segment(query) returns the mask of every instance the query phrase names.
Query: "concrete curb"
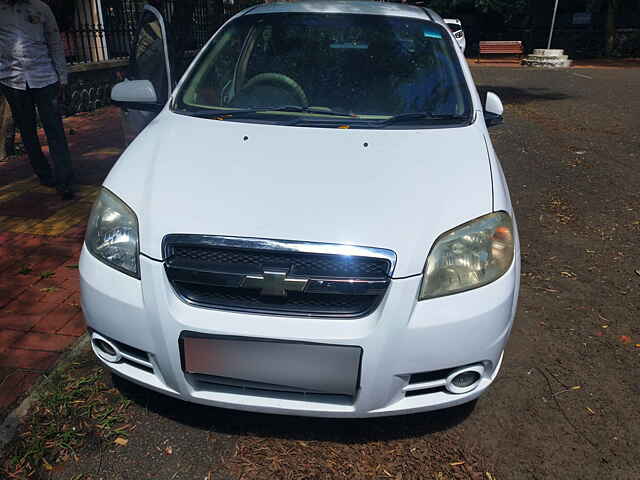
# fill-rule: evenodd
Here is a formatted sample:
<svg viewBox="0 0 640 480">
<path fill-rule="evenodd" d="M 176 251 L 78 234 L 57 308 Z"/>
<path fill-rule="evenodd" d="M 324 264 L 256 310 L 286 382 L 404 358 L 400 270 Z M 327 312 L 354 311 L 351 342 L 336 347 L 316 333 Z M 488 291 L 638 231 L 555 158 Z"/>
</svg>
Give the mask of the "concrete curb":
<svg viewBox="0 0 640 480">
<path fill-rule="evenodd" d="M 90 339 L 88 334 L 83 334 L 71 349 L 61 355 L 54 367 L 48 374 L 44 374 L 27 396 L 13 411 L 9 413 L 0 426 L 0 452 L 1 454 L 5 447 L 14 437 L 22 419 L 26 416 L 30 409 L 37 399 L 39 394 L 43 391 L 52 375 L 65 369 L 82 353 L 84 349 L 90 345 Z"/>
</svg>

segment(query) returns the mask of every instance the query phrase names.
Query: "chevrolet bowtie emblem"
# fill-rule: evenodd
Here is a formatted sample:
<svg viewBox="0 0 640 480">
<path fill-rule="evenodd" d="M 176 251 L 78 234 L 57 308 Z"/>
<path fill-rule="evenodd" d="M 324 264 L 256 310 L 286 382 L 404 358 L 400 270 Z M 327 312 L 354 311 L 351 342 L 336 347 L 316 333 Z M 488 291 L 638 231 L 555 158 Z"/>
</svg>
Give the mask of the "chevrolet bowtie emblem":
<svg viewBox="0 0 640 480">
<path fill-rule="evenodd" d="M 309 279 L 288 277 L 288 269 L 269 268 L 264 270 L 261 275 L 246 275 L 241 287 L 249 289 L 259 289 L 261 295 L 282 297 L 287 296 L 287 292 L 303 292 L 308 283 Z"/>
</svg>

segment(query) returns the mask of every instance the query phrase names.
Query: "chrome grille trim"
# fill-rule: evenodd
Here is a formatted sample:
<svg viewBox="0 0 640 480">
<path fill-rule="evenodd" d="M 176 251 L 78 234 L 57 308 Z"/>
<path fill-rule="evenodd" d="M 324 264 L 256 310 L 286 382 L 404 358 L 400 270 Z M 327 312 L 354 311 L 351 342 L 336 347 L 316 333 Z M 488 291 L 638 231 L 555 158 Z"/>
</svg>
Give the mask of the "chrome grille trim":
<svg viewBox="0 0 640 480">
<path fill-rule="evenodd" d="M 193 306 L 222 310 L 275 315 L 350 318 L 367 315 L 377 308 L 387 291 L 396 263 L 396 255 L 393 251 L 376 248 L 334 244 L 187 234 L 169 234 L 163 240 L 163 261 L 167 277 L 176 295 L 184 302 Z"/>
<path fill-rule="evenodd" d="M 392 277 L 397 261 L 396 253 L 391 250 L 379 248 L 358 246 L 354 245 L 310 242 L 256 238 L 187 234 L 169 234 L 163 238 L 163 260 L 167 260 L 169 256 L 168 250 L 169 246 L 186 245 L 196 245 L 204 247 L 208 246 L 222 248 L 233 248 L 255 250 L 262 250 L 286 252 L 308 253 L 376 258 L 387 260 L 391 265 L 387 276 Z"/>
</svg>

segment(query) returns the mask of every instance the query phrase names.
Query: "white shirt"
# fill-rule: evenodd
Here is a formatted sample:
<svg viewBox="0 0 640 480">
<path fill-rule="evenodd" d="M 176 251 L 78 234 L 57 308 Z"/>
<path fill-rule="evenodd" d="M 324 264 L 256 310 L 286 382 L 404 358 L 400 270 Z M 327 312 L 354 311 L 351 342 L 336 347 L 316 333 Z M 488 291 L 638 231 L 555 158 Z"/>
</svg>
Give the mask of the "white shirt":
<svg viewBox="0 0 640 480">
<path fill-rule="evenodd" d="M 12 5 L 6 0 L 0 0 L 0 83 L 9 87 L 22 90 L 26 89 L 27 85 L 32 88 L 42 88 L 59 81 L 63 85 L 67 83 L 67 70 L 64 49 L 55 17 L 48 6 L 39 0 L 18 0 Z"/>
</svg>

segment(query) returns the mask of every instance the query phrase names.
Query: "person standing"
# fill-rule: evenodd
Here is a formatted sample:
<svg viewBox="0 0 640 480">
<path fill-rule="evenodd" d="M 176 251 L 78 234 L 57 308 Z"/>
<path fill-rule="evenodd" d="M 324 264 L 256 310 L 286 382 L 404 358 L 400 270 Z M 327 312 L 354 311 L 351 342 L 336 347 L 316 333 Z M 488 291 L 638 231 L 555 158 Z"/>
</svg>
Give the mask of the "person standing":
<svg viewBox="0 0 640 480">
<path fill-rule="evenodd" d="M 16 124 L 21 133 L 23 143 L 33 169 L 42 185 L 55 187 L 65 200 L 73 198 L 73 172 L 71 158 L 63 124 L 59 100 L 68 78 L 64 49 L 55 17 L 49 7 L 40 0 L 0 0 L 0 89 L 8 101 Z M 53 171 L 43 153 L 38 138 L 36 108 L 48 139 Z"/>
</svg>

